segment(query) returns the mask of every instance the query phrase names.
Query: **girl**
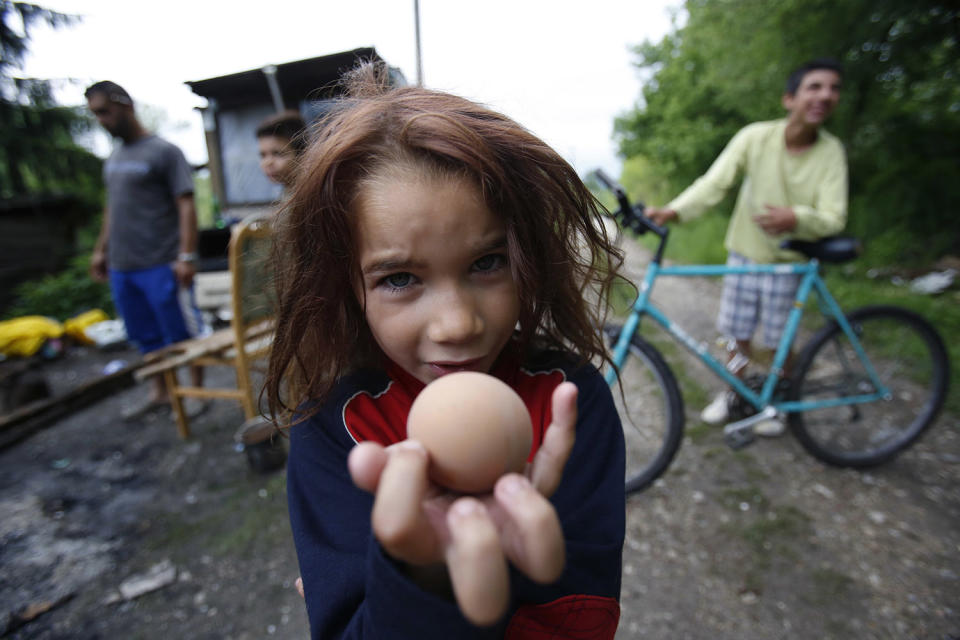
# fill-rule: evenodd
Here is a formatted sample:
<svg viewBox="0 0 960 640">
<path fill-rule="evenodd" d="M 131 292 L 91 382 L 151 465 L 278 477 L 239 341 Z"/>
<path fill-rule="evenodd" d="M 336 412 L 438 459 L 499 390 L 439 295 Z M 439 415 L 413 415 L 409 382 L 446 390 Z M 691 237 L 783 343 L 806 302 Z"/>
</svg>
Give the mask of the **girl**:
<svg viewBox="0 0 960 640">
<path fill-rule="evenodd" d="M 289 508 L 312 633 L 316 638 L 454 638 L 613 637 L 619 616 L 620 563 L 624 532 L 624 442 L 609 389 L 590 361 L 603 355 L 591 290 L 605 295 L 620 257 L 605 235 L 596 202 L 570 166 L 545 144 L 508 118 L 464 99 L 419 88 L 388 88 L 383 73 L 366 64 L 350 75 L 351 97 L 321 125 L 278 223 L 279 310 L 266 390 L 274 413 L 293 411 L 288 472 Z M 422 446 L 406 438 L 406 415 L 419 390 L 438 376 L 461 370 L 489 372 L 511 385 L 525 399 L 535 429 L 527 473 L 504 475 L 489 496 L 453 496 L 427 481 L 428 456 Z"/>
</svg>

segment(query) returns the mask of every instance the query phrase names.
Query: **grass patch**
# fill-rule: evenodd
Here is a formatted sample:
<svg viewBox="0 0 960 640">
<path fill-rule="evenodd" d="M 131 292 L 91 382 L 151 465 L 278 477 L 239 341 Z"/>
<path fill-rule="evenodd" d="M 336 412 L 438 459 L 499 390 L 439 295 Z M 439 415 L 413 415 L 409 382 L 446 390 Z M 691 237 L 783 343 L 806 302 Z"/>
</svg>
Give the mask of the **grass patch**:
<svg viewBox="0 0 960 640">
<path fill-rule="evenodd" d="M 768 504 L 760 512 L 754 520 L 741 529 L 741 535 L 757 555 L 775 555 L 790 556 L 794 555 L 792 543 L 801 538 L 809 525 L 810 517 L 795 507 L 789 505 L 783 506 L 772 506 Z"/>
<path fill-rule="evenodd" d="M 284 474 L 273 475 L 258 489 L 246 484 L 229 488 L 220 496 L 210 495 L 204 499 L 217 501 L 217 508 L 198 519 L 191 520 L 189 508 L 177 513 L 169 513 L 163 520 L 159 534 L 152 536 L 146 545 L 155 550 L 164 549 L 172 553 L 192 554 L 192 550 L 200 548 L 214 556 L 234 556 L 263 551 L 253 549 L 259 545 L 272 546 L 277 537 L 269 534 L 286 535 L 287 513 L 285 490 L 286 479 Z"/>
<path fill-rule="evenodd" d="M 685 429 L 685 435 L 690 438 L 691 442 L 694 444 L 701 444 L 711 437 L 712 434 L 716 432 L 716 428 L 702 422 L 698 422 L 693 424 Z"/>
<path fill-rule="evenodd" d="M 755 485 L 728 489 L 719 494 L 719 503 L 739 515 L 731 523 L 720 528 L 726 535 L 741 542 L 747 549 L 746 560 L 735 569 L 742 572 L 744 589 L 759 593 L 763 591 L 764 576 L 771 568 L 776 560 L 790 560 L 796 558 L 796 546 L 809 529 L 811 519 L 805 513 L 790 505 L 775 505 Z"/>
<path fill-rule="evenodd" d="M 711 447 L 704 450 L 701 454 L 704 460 L 708 460 L 722 456 L 728 455 L 728 449 L 721 447 Z"/>
<path fill-rule="evenodd" d="M 803 600 L 811 604 L 820 606 L 828 604 L 846 595 L 855 581 L 845 574 L 830 568 L 819 568 L 812 571 L 810 576 L 812 587 L 809 593 L 802 594 Z"/>
</svg>

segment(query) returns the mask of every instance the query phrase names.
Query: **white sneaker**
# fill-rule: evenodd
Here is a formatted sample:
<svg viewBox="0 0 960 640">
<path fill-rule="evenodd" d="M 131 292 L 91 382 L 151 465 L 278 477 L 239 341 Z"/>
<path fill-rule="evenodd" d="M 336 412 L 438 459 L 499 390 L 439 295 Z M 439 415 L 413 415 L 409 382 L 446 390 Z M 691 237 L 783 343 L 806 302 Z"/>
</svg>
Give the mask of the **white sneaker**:
<svg viewBox="0 0 960 640">
<path fill-rule="evenodd" d="M 784 434 L 786 430 L 786 426 L 782 418 L 777 417 L 760 421 L 753 426 L 754 434 L 763 437 L 778 437 Z"/>
<path fill-rule="evenodd" d="M 700 417 L 703 422 L 713 425 L 720 424 L 726 422 L 729 415 L 729 407 L 731 396 L 731 391 L 723 391 L 716 395 L 712 401 L 701 411 Z"/>
</svg>

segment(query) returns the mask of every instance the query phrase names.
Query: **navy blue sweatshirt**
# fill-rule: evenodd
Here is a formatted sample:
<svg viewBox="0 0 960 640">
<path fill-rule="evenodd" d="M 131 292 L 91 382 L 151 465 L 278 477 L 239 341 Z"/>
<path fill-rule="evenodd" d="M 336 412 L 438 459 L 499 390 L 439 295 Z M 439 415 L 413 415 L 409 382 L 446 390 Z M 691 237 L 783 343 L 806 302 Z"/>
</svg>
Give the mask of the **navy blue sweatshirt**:
<svg viewBox="0 0 960 640">
<path fill-rule="evenodd" d="M 593 366 L 574 368 L 568 358 L 548 353 L 522 368 L 502 362 L 491 372 L 515 389 L 527 405 L 534 425 L 532 459 L 550 422 L 550 401 L 553 390 L 566 379 L 579 387 L 576 442 L 559 487 L 551 499 L 560 519 L 566 543 L 566 565 L 560 580 L 548 585 L 536 584 L 512 568 L 510 609 L 501 621 L 492 627 L 474 627 L 462 615 L 454 602 L 421 589 L 404 574 L 400 565 L 384 552 L 372 534 L 370 517 L 374 497 L 354 486 L 345 463 L 350 449 L 359 441 L 370 440 L 386 445 L 405 439 L 408 408 L 424 385 L 392 364 L 387 371 L 360 371 L 340 381 L 318 414 L 291 428 L 287 479 L 290 516 L 313 638 L 469 639 L 474 638 L 613 638 L 619 618 L 621 559 L 625 528 L 623 433 L 609 388 Z"/>
</svg>

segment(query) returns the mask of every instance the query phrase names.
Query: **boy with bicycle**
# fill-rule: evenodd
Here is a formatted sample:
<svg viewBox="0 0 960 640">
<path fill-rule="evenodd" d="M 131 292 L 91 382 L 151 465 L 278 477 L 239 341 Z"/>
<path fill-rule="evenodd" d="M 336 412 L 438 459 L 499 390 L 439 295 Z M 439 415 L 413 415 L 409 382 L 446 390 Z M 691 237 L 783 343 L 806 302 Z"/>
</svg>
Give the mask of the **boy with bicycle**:
<svg viewBox="0 0 960 640">
<path fill-rule="evenodd" d="M 847 163 L 842 142 L 821 127 L 838 104 L 842 75 L 841 65 L 831 58 L 808 61 L 789 75 L 781 102 L 788 113 L 784 119 L 753 123 L 738 131 L 705 174 L 664 207 L 648 207 L 645 214 L 658 224 L 691 219 L 718 203 L 741 176 L 742 182 L 725 238 L 729 266 L 803 260 L 798 253 L 780 248 L 781 241 L 792 238 L 812 240 L 839 233 L 845 225 L 847 213 Z M 725 276 L 717 329 L 730 338 L 728 368 L 741 376 L 751 353 L 751 339 L 759 323 L 762 327 L 762 343 L 767 349 L 775 348 L 781 336 L 801 278 L 793 274 L 734 274 Z M 726 423 L 735 394 L 729 390 L 720 393 L 701 413 L 701 419 L 712 424 Z M 782 420 L 762 421 L 753 427 L 757 435 L 780 436 L 785 430 Z"/>
</svg>

